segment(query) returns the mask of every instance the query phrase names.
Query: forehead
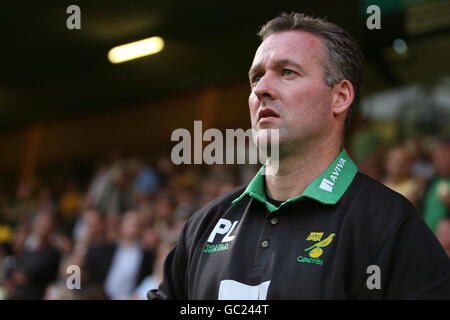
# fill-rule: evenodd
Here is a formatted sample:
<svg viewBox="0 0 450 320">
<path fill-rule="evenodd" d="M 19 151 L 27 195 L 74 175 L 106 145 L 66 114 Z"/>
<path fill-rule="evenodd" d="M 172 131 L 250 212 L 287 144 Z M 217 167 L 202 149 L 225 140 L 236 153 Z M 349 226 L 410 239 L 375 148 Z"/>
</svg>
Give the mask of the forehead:
<svg viewBox="0 0 450 320">
<path fill-rule="evenodd" d="M 319 63 L 324 55 L 324 47 L 322 39 L 320 37 L 304 31 L 286 31 L 284 32 L 276 33 L 271 35 L 264 40 L 258 48 L 253 61 L 253 65 L 260 63 L 267 63 L 273 60 L 288 59 L 300 63 L 312 62 Z"/>
</svg>

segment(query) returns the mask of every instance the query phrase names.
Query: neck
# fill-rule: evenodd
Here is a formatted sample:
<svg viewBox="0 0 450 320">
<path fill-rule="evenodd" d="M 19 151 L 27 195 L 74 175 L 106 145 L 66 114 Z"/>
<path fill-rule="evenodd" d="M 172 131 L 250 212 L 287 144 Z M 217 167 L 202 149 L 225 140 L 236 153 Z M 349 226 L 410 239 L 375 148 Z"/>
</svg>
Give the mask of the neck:
<svg viewBox="0 0 450 320">
<path fill-rule="evenodd" d="M 275 164 L 267 163 L 267 172 L 271 172 L 271 167 L 276 166 L 278 169 L 275 174 L 269 174 L 265 176 L 266 188 L 267 195 L 276 200 L 285 201 L 291 198 L 302 194 L 309 184 L 327 169 L 330 164 L 334 161 L 341 149 L 339 143 L 326 143 L 307 150 L 301 150 L 299 147 L 298 152 L 287 155 L 280 155 L 280 160 Z"/>
</svg>

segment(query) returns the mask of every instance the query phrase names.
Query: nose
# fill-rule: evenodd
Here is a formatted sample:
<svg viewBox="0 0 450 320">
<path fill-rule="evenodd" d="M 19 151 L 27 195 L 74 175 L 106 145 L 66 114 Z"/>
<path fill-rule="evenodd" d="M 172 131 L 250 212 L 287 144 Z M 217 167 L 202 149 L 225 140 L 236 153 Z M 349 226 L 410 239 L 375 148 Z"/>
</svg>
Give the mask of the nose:
<svg viewBox="0 0 450 320">
<path fill-rule="evenodd" d="M 253 90 L 253 92 L 261 102 L 262 100 L 266 99 L 270 99 L 272 100 L 276 98 L 276 92 L 274 80 L 271 75 L 270 73 L 265 73 L 260 79 L 255 86 Z"/>
</svg>

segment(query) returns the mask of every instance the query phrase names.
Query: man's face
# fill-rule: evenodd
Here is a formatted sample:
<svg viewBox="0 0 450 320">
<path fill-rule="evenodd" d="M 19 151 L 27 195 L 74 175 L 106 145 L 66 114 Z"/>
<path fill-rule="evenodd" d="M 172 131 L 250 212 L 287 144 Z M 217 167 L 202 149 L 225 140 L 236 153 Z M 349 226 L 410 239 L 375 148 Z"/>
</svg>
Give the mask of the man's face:
<svg viewBox="0 0 450 320">
<path fill-rule="evenodd" d="M 134 213 L 128 213 L 124 215 L 121 227 L 122 235 L 122 236 L 126 238 L 131 239 L 138 237 L 141 230 L 140 227 L 140 220 L 138 214 Z"/>
<path fill-rule="evenodd" d="M 255 55 L 249 74 L 251 89 L 251 93 L 249 97 L 249 105 L 252 127 L 259 139 L 263 133 L 264 129 L 279 129 L 280 147 L 280 152 L 298 149 L 301 146 L 313 146 L 331 134 L 333 115 L 331 104 L 331 88 L 325 84 L 323 62 L 326 56 L 325 49 L 320 38 L 309 33 L 301 31 L 288 31 L 271 35 L 262 42 Z"/>
<path fill-rule="evenodd" d="M 392 178 L 404 178 L 408 177 L 410 169 L 411 162 L 411 158 L 407 152 L 407 151 L 401 148 L 392 149 L 387 158 L 386 165 L 386 170 L 388 175 Z"/>
<path fill-rule="evenodd" d="M 33 226 L 33 230 L 36 235 L 40 237 L 46 237 L 52 232 L 53 228 L 53 220 L 49 215 L 45 214 L 39 214 L 36 218 L 36 219 Z"/>
</svg>

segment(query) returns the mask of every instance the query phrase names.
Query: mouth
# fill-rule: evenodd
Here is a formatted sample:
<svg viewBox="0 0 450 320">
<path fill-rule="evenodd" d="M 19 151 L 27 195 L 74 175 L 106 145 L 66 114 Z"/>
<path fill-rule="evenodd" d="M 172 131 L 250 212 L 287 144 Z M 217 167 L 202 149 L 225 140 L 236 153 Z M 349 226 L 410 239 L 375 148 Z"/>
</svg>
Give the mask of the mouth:
<svg viewBox="0 0 450 320">
<path fill-rule="evenodd" d="M 265 107 L 261 109 L 260 110 L 258 113 L 258 122 L 272 120 L 280 117 L 278 113 L 272 109 L 267 107 Z"/>
</svg>

